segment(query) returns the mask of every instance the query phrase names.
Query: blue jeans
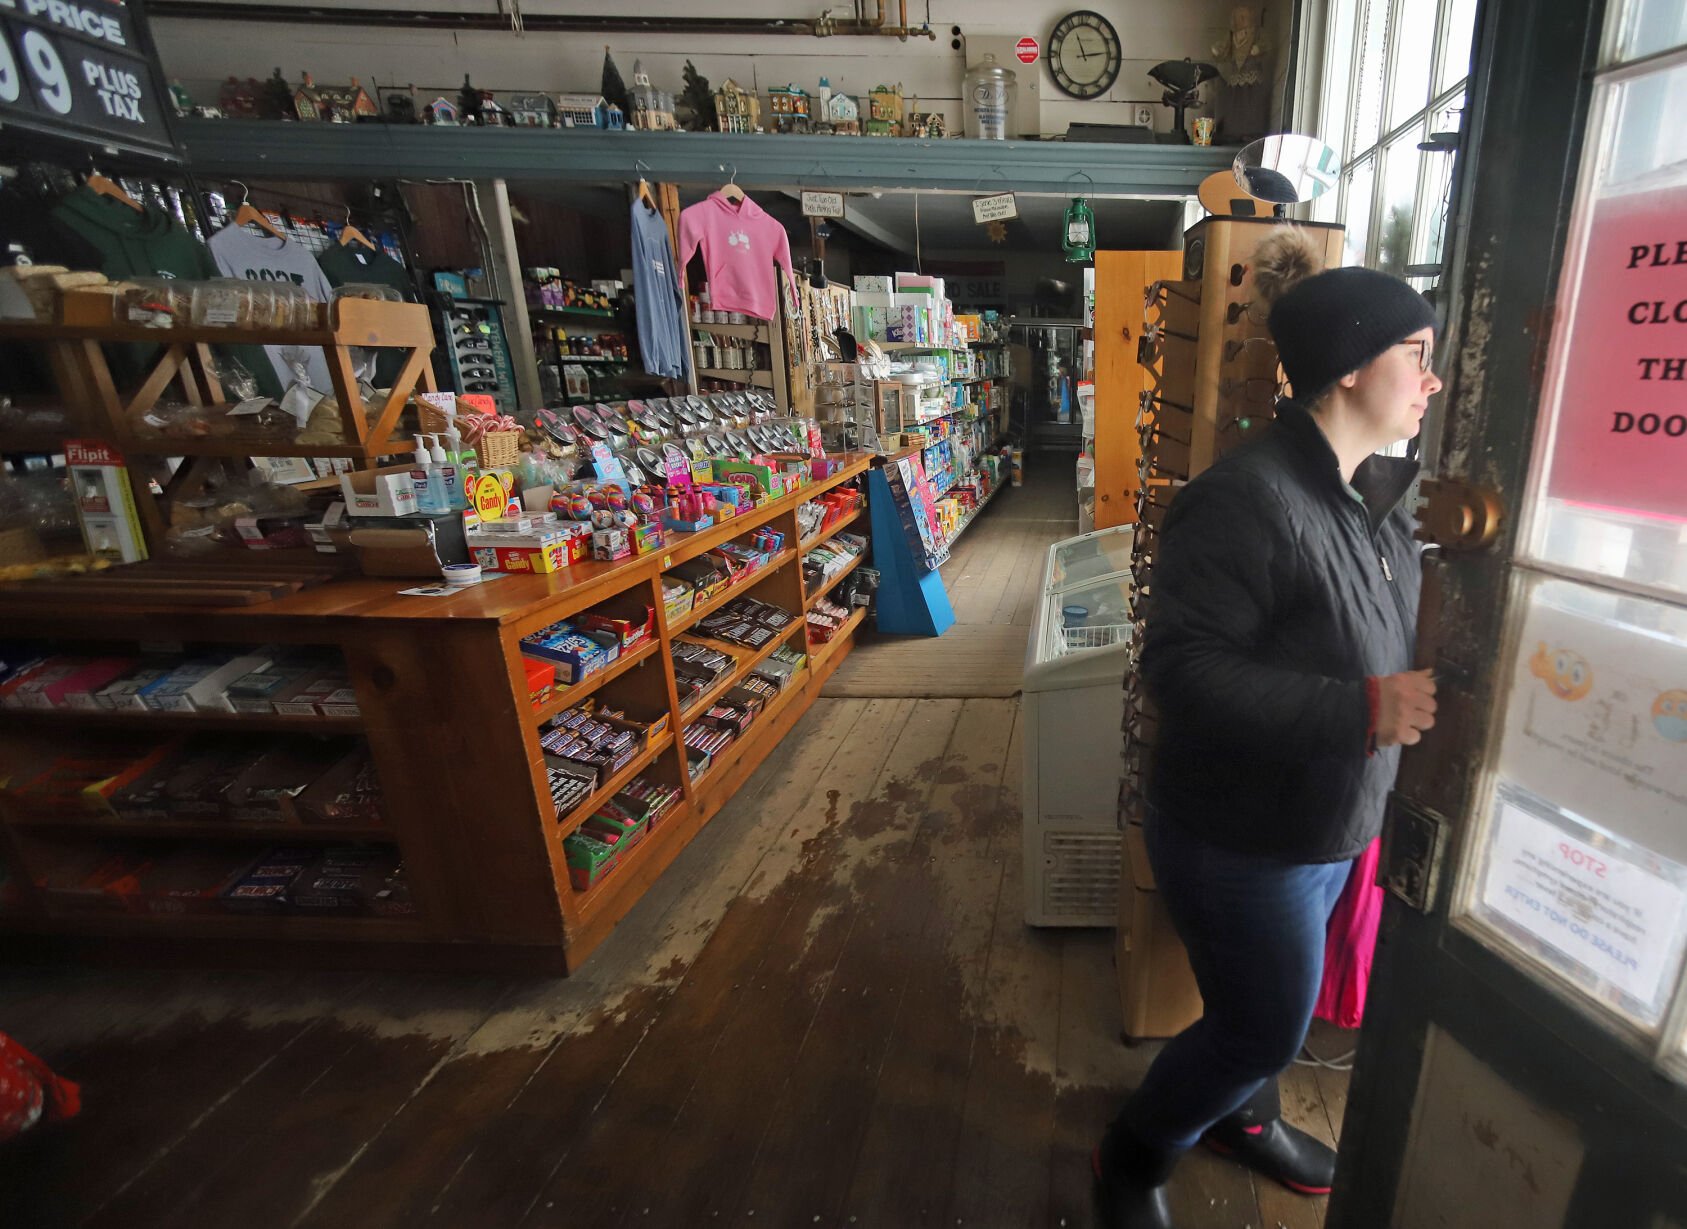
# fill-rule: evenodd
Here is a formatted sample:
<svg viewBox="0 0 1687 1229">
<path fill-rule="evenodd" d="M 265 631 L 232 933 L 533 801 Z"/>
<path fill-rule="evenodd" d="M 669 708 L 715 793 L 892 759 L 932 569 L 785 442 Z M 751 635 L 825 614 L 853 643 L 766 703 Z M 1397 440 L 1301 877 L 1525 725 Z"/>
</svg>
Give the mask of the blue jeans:
<svg viewBox="0 0 1687 1229">
<path fill-rule="evenodd" d="M 1186 948 L 1204 1003 L 1204 1016 L 1168 1042 L 1121 1114 L 1121 1122 L 1143 1143 L 1170 1154 L 1193 1146 L 1210 1126 L 1244 1106 L 1295 1059 L 1303 1045 L 1322 980 L 1327 923 L 1347 881 L 1352 863 L 1296 864 L 1236 853 L 1203 841 L 1163 813 L 1150 809 L 1145 825 L 1146 843 L 1157 889 Z"/>
</svg>

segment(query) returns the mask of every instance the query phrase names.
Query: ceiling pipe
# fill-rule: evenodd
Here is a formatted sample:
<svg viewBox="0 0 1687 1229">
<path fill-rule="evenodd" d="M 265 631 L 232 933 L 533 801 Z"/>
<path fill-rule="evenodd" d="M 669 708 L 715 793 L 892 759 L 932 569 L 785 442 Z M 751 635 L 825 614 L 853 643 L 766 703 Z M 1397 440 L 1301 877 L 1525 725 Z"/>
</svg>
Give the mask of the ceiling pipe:
<svg viewBox="0 0 1687 1229">
<path fill-rule="evenodd" d="M 606 15 L 522 15 L 522 30 L 527 33 L 685 34 L 843 36 L 927 37 L 936 40 L 936 32 L 928 27 L 910 29 L 906 23 L 906 0 L 901 0 L 901 25 L 888 26 L 885 0 L 877 0 L 878 15 L 874 21 L 695 17 L 649 17 Z M 510 29 L 510 14 L 502 12 L 458 13 L 381 9 L 336 5 L 316 7 L 276 3 L 241 4 L 212 0 L 154 0 L 146 6 L 151 17 L 439 30 L 504 32 Z"/>
</svg>

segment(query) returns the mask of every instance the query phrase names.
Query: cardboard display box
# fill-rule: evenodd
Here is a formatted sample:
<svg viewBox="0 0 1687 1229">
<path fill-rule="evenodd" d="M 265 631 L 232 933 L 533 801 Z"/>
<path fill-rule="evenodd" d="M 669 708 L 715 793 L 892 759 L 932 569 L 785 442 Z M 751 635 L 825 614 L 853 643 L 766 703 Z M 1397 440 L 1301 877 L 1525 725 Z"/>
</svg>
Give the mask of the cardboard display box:
<svg viewBox="0 0 1687 1229">
<path fill-rule="evenodd" d="M 1123 840 L 1119 922 L 1116 934 L 1116 958 L 1125 1035 L 1133 1041 L 1172 1037 L 1201 1017 L 1203 1004 L 1183 945 L 1155 888 L 1141 824 L 1127 824 Z"/>
</svg>

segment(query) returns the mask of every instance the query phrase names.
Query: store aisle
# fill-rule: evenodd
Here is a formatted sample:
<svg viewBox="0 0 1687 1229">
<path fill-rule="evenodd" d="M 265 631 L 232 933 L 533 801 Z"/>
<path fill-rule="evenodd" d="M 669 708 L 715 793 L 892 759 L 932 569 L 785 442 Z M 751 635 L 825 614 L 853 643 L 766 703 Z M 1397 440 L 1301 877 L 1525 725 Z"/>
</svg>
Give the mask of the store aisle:
<svg viewBox="0 0 1687 1229">
<path fill-rule="evenodd" d="M 9 1224 L 137 1227 L 178 1223 L 340 1226 L 772 1226 L 1091 1225 L 1088 1147 L 1154 1051 L 1120 1046 L 1110 931 L 1032 931 L 1022 923 L 1017 700 L 822 699 L 573 979 L 73 970 L 12 972 L 0 988 L 0 1024 L 85 1087 L 83 1117 L 0 1149 L 0 1194 Z M 1317 1229 L 1323 1205 L 1252 1181 L 1244 1171 L 1205 1154 L 1190 1157 L 1173 1186 L 1185 1229 Z M 1298 1068 L 1284 1082 L 1288 1116 L 1327 1139 L 1340 1127 L 1346 1077 Z"/>
<path fill-rule="evenodd" d="M 1012 697 L 1019 693 L 1028 637 L 1048 546 L 1077 532 L 1073 464 L 1070 454 L 1031 454 L 1023 487 L 1003 489 L 961 538 L 942 574 L 957 622 L 940 637 L 866 637 L 828 683 L 822 694 L 835 697 Z"/>
</svg>

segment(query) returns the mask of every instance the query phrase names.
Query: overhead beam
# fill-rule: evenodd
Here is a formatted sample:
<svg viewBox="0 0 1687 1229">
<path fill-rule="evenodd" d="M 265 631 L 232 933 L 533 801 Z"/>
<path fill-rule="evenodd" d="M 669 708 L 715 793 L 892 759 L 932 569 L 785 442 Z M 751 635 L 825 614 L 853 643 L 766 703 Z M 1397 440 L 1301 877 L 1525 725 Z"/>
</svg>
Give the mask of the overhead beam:
<svg viewBox="0 0 1687 1229">
<path fill-rule="evenodd" d="M 859 209 L 867 206 L 861 205 L 852 211 L 850 201 L 846 199 L 844 217 L 829 220 L 854 233 L 893 251 L 906 254 L 913 252 L 915 245 L 912 237 L 861 216 Z M 800 189 L 785 189 L 785 195 L 793 199 L 800 200 L 802 194 Z"/>
<path fill-rule="evenodd" d="M 513 182 L 635 182 L 641 175 L 655 182 L 713 186 L 734 172 L 740 186 L 763 188 L 821 187 L 837 189 L 912 188 L 977 193 L 1029 191 L 1164 197 L 1195 194 L 1202 178 L 1231 164 L 1236 149 L 1176 145 L 913 139 L 788 135 L 432 127 L 419 125 L 297 123 L 183 118 L 174 124 L 195 173 L 207 176 L 360 180 L 389 177 L 503 179 Z"/>
</svg>

